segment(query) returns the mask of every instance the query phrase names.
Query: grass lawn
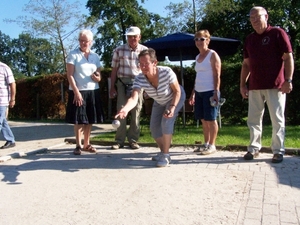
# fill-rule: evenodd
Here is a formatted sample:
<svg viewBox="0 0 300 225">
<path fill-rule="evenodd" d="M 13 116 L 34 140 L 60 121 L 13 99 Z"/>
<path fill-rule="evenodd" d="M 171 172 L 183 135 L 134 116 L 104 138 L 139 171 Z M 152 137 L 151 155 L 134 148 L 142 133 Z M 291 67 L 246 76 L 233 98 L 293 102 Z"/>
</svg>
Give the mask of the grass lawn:
<svg viewBox="0 0 300 225">
<path fill-rule="evenodd" d="M 219 131 L 216 143 L 218 145 L 224 146 L 229 145 L 238 145 L 247 146 L 249 143 L 249 131 L 247 126 L 242 126 L 238 125 L 234 126 L 230 125 L 222 125 Z M 194 124 L 187 125 L 184 129 L 182 125 L 177 124 L 175 127 L 174 134 L 172 142 L 174 144 L 191 145 L 195 144 L 195 141 L 199 141 L 203 142 L 202 126 L 198 127 Z M 300 126 L 286 126 L 286 135 L 285 144 L 286 148 L 300 148 Z M 149 125 L 143 125 L 142 128 L 139 143 L 154 143 L 153 139 L 150 135 Z M 271 143 L 272 126 L 264 126 L 263 130 L 262 145 L 265 147 L 270 147 Z M 114 141 L 115 132 L 111 132 L 109 133 L 105 133 L 92 138 L 93 140 L 110 141 Z"/>
</svg>

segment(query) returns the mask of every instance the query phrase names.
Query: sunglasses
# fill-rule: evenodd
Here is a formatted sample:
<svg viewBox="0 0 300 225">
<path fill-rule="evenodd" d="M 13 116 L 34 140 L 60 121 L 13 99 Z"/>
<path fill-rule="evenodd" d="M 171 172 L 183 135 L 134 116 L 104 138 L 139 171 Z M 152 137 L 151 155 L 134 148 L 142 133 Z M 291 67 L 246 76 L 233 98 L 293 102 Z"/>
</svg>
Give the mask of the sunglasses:
<svg viewBox="0 0 300 225">
<path fill-rule="evenodd" d="M 206 38 L 200 37 L 202 38 L 194 38 L 194 41 L 204 41 L 208 39 Z"/>
</svg>

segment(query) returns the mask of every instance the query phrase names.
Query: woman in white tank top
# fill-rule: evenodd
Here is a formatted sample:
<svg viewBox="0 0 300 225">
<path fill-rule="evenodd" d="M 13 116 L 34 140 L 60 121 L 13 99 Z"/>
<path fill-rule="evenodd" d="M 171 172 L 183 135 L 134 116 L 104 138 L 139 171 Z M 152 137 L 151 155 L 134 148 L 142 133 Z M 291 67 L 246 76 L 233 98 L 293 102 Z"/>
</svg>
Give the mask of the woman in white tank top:
<svg viewBox="0 0 300 225">
<path fill-rule="evenodd" d="M 201 30 L 196 32 L 194 40 L 195 40 L 195 44 L 199 51 L 199 53 L 196 57 L 195 67 L 196 75 L 194 90 L 193 90 L 189 99 L 189 104 L 194 105 L 195 117 L 196 120 L 201 120 L 203 128 L 204 140 L 204 144 L 198 148 L 195 152 L 199 152 L 200 155 L 205 155 L 213 153 L 216 151 L 216 147 L 215 143 L 218 131 L 217 115 L 218 109 L 218 104 L 220 96 L 220 83 L 221 65 L 221 61 L 219 55 L 214 51 L 208 48 L 210 40 L 210 33 L 206 30 Z M 211 102 L 215 102 L 216 104 L 212 106 Z"/>
</svg>

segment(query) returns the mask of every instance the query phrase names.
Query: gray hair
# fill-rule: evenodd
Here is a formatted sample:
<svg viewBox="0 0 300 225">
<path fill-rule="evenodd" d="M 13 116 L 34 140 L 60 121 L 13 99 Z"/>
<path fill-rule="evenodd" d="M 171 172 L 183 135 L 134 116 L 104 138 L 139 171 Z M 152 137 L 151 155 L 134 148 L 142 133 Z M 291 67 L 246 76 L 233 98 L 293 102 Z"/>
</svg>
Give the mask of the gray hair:
<svg viewBox="0 0 300 225">
<path fill-rule="evenodd" d="M 266 9 L 260 6 L 254 6 L 250 11 L 251 14 L 251 11 L 256 11 L 260 12 L 264 14 L 268 14 Z"/>
<path fill-rule="evenodd" d="M 93 39 L 93 32 L 92 34 L 91 30 L 85 29 L 83 30 L 81 30 L 79 34 L 79 37 L 77 38 L 80 38 L 80 36 L 84 35 L 88 37 L 89 41 L 92 41 Z"/>
</svg>

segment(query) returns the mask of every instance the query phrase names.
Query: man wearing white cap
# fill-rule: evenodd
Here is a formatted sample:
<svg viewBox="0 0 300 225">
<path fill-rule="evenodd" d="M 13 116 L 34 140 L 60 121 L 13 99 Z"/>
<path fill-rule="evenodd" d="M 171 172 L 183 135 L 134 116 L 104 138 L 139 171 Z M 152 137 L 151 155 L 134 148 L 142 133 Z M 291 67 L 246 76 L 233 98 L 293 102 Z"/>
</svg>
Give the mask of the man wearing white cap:
<svg viewBox="0 0 300 225">
<path fill-rule="evenodd" d="M 139 27 L 131 26 L 127 31 L 125 35 L 127 36 L 127 43 L 116 48 L 113 53 L 111 79 L 110 98 L 117 97 L 117 109 L 118 111 L 126 104 L 127 100 L 130 96 L 130 89 L 132 85 L 135 78 L 141 71 L 138 65 L 138 56 L 141 51 L 147 49 L 147 47 L 140 44 L 139 43 L 141 36 Z M 143 100 L 143 96 L 140 92 L 138 103 L 135 108 L 131 109 L 131 117 L 130 126 L 127 133 L 126 119 L 120 119 L 120 125 L 117 130 L 115 138 L 116 143 L 110 148 L 115 149 L 123 148 L 126 137 L 129 143 L 129 146 L 133 149 L 138 149 L 139 147 L 137 142 L 139 138 L 140 134 L 140 116 L 142 108 Z"/>
</svg>

